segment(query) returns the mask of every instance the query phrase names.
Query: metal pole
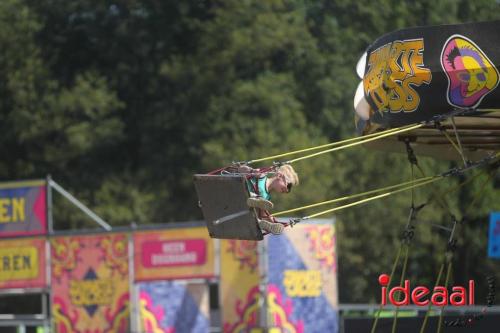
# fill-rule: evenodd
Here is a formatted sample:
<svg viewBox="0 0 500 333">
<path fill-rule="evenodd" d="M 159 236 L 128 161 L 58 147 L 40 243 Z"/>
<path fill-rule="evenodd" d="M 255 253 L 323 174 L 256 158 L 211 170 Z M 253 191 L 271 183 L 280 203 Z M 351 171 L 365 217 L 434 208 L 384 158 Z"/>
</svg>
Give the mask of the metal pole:
<svg viewBox="0 0 500 333">
<path fill-rule="evenodd" d="M 48 300 L 48 295 L 45 291 L 42 295 L 42 306 L 43 322 L 43 326 L 44 332 L 50 332 L 50 326 L 49 328 L 50 323 L 48 319 L 48 308 L 47 310 L 48 302 L 51 300 Z"/>
<path fill-rule="evenodd" d="M 52 194 L 52 188 L 50 184 L 52 180 L 50 175 L 47 175 L 46 180 L 46 186 L 47 198 L 46 196 L 47 213 L 48 233 L 51 234 L 53 233 L 53 223 Z"/>
<path fill-rule="evenodd" d="M 260 280 L 259 285 L 259 293 L 261 298 L 259 303 L 260 307 L 260 326 L 264 329 L 264 333 L 268 331 L 268 317 L 267 294 L 268 277 L 267 274 L 268 269 L 267 250 L 267 244 L 270 237 L 266 237 L 263 241 L 259 242 L 258 243 L 259 252 L 258 250 L 259 260 L 259 268 L 260 272 L 259 276 Z"/>
<path fill-rule="evenodd" d="M 221 271 L 220 264 L 220 240 L 218 239 L 213 239 L 211 238 L 214 248 L 214 272 L 216 277 L 219 277 L 219 282 L 220 280 L 220 275 Z"/>
<path fill-rule="evenodd" d="M 51 275 L 51 254 L 50 237 L 53 233 L 54 229 L 53 222 L 53 202 L 51 182 L 52 182 L 51 175 L 47 175 L 46 179 L 47 195 L 46 199 L 47 207 L 48 236 L 45 241 L 45 252 L 46 256 L 45 260 L 46 272 L 45 270 L 47 285 L 48 287 L 46 291 L 43 295 L 42 302 L 42 311 L 44 319 L 44 332 L 50 332 L 54 330 L 54 327 L 52 327 L 52 321 L 50 317 L 49 313 L 51 313 L 52 302 Z"/>
<path fill-rule="evenodd" d="M 53 323 L 50 316 L 52 305 L 52 290 L 51 285 L 52 287 L 51 278 L 51 251 L 50 238 L 47 238 L 45 243 L 46 251 L 46 277 L 48 289 L 46 294 L 44 294 L 43 305 L 44 327 L 44 332 L 50 332 L 55 330 L 55 327 L 52 326 Z M 47 300 L 47 296 L 48 294 L 48 302 Z"/>
<path fill-rule="evenodd" d="M 112 230 L 112 227 L 83 204 L 72 195 L 50 178 L 48 181 L 51 187 L 62 195 L 81 210 L 83 212 L 102 227 L 108 231 Z"/>
<path fill-rule="evenodd" d="M 222 270 L 221 268 L 222 264 L 221 260 L 221 256 L 223 245 L 222 241 L 221 241 L 217 239 L 216 245 L 217 244 L 218 245 L 215 249 L 216 257 L 215 261 L 217 262 L 216 267 L 218 267 L 217 274 L 217 281 L 216 281 L 218 285 L 217 288 L 217 298 L 218 302 L 217 306 L 218 314 L 217 323 L 219 324 L 218 328 L 220 329 L 220 332 L 222 332 L 223 326 L 224 312 L 222 306 L 221 306 L 223 301 L 222 294 L 222 287 L 221 289 L 222 281 L 222 273 L 221 275 Z M 213 320 L 212 318 L 211 321 Z"/>
<path fill-rule="evenodd" d="M 134 231 L 128 233 L 128 252 L 129 274 L 129 284 L 130 294 L 129 292 L 130 307 L 131 319 L 130 317 L 131 332 L 140 332 L 140 328 L 139 323 L 141 319 L 139 317 L 140 313 L 137 304 L 139 304 L 137 294 L 137 290 L 136 286 L 134 282 L 135 278 L 134 273 L 134 250 L 133 237 Z"/>
</svg>

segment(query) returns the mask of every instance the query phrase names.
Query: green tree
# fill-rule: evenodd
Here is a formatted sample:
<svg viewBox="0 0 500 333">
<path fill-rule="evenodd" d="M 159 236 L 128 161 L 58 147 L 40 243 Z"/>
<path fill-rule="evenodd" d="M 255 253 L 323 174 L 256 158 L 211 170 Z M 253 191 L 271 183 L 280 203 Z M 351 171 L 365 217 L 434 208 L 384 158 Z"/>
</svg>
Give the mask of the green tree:
<svg viewBox="0 0 500 333">
<path fill-rule="evenodd" d="M 11 179 L 42 177 L 49 173 L 57 174 L 57 178 L 69 183 L 88 183 L 92 175 L 80 171 L 88 168 L 97 169 L 96 160 L 106 154 L 106 150 L 116 142 L 123 139 L 123 123 L 118 114 L 123 105 L 118 99 L 115 93 L 108 88 L 106 80 L 97 73 L 89 70 L 79 73 L 71 84 L 62 86 L 58 80 L 52 76 L 37 44 L 36 37 L 42 26 L 34 13 L 20 1 L 10 0 L 0 3 L 0 16 L 2 20 L 2 31 L 0 35 L 0 46 L 5 53 L 0 62 L 1 82 L 0 123 L 2 133 L 1 142 L 1 155 L 7 157 L 0 164 L 0 178 Z M 92 164 L 87 162 L 93 160 Z"/>
</svg>

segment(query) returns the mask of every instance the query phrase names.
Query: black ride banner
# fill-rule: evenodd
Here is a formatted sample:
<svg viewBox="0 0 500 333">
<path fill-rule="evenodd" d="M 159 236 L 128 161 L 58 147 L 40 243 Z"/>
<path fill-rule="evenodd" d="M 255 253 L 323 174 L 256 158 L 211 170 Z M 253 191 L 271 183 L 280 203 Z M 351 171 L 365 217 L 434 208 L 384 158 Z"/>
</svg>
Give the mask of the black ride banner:
<svg viewBox="0 0 500 333">
<path fill-rule="evenodd" d="M 493 109 L 500 106 L 500 95 L 498 66 L 500 62 L 500 21 L 409 28 L 386 34 L 375 41 L 367 50 L 366 64 L 363 80 L 364 94 L 372 110 L 370 120 L 388 127 L 396 127 L 412 123 L 431 120 L 436 116 L 443 115 L 457 109 Z"/>
</svg>

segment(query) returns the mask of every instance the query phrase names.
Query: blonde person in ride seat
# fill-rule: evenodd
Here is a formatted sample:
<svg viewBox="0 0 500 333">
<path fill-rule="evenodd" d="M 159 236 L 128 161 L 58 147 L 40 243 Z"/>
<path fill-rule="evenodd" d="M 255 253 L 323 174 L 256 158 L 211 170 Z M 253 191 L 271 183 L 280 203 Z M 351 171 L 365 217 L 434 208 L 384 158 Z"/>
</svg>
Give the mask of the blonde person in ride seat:
<svg viewBox="0 0 500 333">
<path fill-rule="evenodd" d="M 293 186 L 299 185 L 299 177 L 291 165 L 286 164 L 281 166 L 274 172 L 263 174 L 259 174 L 257 169 L 253 169 L 247 166 L 242 166 L 238 168 L 238 173 L 256 173 L 247 179 L 247 186 L 251 196 L 246 200 L 249 207 L 257 208 L 266 211 L 268 211 L 272 209 L 274 205 L 271 201 L 271 193 L 289 193 Z M 275 234 L 281 234 L 284 229 L 284 225 L 278 222 L 275 222 L 264 217 L 263 219 L 258 219 L 259 227 L 263 230 Z M 262 213 L 258 215 L 261 217 Z"/>
</svg>

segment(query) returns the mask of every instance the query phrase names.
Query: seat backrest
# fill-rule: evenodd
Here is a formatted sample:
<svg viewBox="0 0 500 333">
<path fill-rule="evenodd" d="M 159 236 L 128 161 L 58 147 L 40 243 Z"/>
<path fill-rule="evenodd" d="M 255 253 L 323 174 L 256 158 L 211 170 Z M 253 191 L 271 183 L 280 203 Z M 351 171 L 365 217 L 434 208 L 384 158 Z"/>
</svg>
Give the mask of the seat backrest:
<svg viewBox="0 0 500 333">
<path fill-rule="evenodd" d="M 250 240 L 263 240 L 263 235 L 258 225 L 256 212 L 254 208 L 249 208 L 246 202 L 249 196 L 245 177 L 241 175 L 216 175 L 196 174 L 194 177 L 194 183 L 198 195 L 199 203 L 211 238 Z"/>
</svg>

